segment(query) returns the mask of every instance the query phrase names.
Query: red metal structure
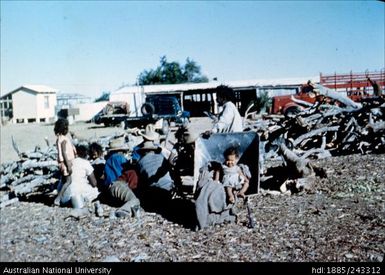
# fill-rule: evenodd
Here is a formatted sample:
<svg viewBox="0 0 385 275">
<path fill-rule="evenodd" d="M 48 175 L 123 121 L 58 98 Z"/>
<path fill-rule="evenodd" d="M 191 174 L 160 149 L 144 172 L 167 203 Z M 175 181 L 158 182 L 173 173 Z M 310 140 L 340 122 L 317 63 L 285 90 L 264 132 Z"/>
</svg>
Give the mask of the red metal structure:
<svg viewBox="0 0 385 275">
<path fill-rule="evenodd" d="M 329 75 L 324 75 L 320 74 L 320 84 L 331 89 L 338 91 L 345 91 L 349 93 L 360 92 L 365 92 L 371 94 L 372 89 L 372 85 L 368 80 L 368 76 L 372 81 L 376 81 L 382 91 L 385 87 L 385 71 L 384 69 L 379 72 L 375 72 L 355 73 L 351 72 L 347 74 L 337 74 L 337 73 Z"/>
<path fill-rule="evenodd" d="M 373 87 L 368 78 L 377 83 L 380 91 L 385 91 L 385 68 L 379 72 L 375 72 L 355 73 L 351 72 L 347 74 L 338 74 L 324 75 L 320 74 L 320 84 L 328 88 L 333 89 L 336 91 L 343 92 L 354 101 L 358 102 L 363 99 L 361 98 L 373 96 Z M 297 99 L 313 103 L 315 102 L 315 98 L 310 96 L 307 90 L 302 88 L 306 86 L 306 84 L 298 88 L 297 94 L 293 95 L 274 96 L 273 99 L 272 113 L 278 113 L 285 114 L 294 113 L 300 111 L 301 107 L 299 105 L 292 101 L 291 96 Z"/>
</svg>

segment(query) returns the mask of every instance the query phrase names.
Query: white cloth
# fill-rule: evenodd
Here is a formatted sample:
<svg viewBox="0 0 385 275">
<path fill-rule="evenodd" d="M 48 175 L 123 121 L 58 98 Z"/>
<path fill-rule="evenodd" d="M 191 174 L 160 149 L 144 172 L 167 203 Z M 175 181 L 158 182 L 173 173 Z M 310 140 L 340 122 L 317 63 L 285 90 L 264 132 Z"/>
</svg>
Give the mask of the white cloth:
<svg viewBox="0 0 385 275">
<path fill-rule="evenodd" d="M 218 121 L 214 124 L 212 131 L 214 133 L 221 133 L 238 132 L 242 132 L 243 130 L 243 126 L 242 119 L 235 105 L 230 101 L 227 101 L 223 106 L 223 110 L 219 113 L 218 117 Z"/>
<path fill-rule="evenodd" d="M 95 165 L 104 164 L 106 163 L 105 159 L 103 157 L 99 157 L 94 160 L 90 161 L 91 165 Z"/>
<path fill-rule="evenodd" d="M 237 189 L 241 189 L 242 185 L 244 182 L 244 178 L 240 175 L 241 171 L 240 167 L 238 166 L 229 167 L 225 165 L 222 165 L 224 174 L 222 180 L 224 188 L 225 187 L 229 187 Z"/>
<path fill-rule="evenodd" d="M 99 192 L 96 187 L 92 187 L 89 183 L 88 178 L 93 172 L 93 168 L 89 161 L 78 157 L 73 160 L 72 173 L 70 177 L 71 183 L 65 191 L 60 202 L 64 204 L 70 201 L 72 197 L 76 196 L 80 196 L 83 201 L 88 202 L 92 201 L 98 196 Z"/>
</svg>

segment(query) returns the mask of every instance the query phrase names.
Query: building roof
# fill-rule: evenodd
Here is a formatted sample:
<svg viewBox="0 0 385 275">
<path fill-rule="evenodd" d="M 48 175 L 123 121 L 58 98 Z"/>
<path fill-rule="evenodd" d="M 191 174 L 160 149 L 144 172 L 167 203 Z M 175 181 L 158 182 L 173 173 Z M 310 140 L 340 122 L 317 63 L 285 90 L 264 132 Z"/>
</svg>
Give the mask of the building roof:
<svg viewBox="0 0 385 275">
<path fill-rule="evenodd" d="M 42 85 L 34 85 L 26 84 L 28 85 L 23 85 L 16 89 L 0 97 L 2 98 L 14 93 L 20 90 L 25 89 L 29 90 L 36 93 L 57 93 L 58 91 L 58 90 L 48 86 Z"/>
<path fill-rule="evenodd" d="M 36 92 L 39 93 L 54 93 L 58 92 L 58 90 L 48 86 L 42 85 L 31 85 L 27 84 L 29 85 L 25 85 L 21 86 L 23 87 Z"/>
<path fill-rule="evenodd" d="M 226 85 L 235 89 L 250 87 L 276 86 L 285 85 L 298 85 L 303 84 L 310 80 L 313 82 L 319 82 L 319 76 L 314 76 L 310 77 L 292 78 L 270 79 L 261 79 L 233 81 L 223 81 L 225 82 L 216 81 L 205 83 L 195 83 L 173 84 L 150 85 L 136 86 L 126 86 L 117 90 L 111 93 L 116 95 L 121 94 L 139 93 L 137 92 L 146 93 L 172 92 L 176 92 L 193 90 L 210 89 L 214 89 L 220 85 Z"/>
<path fill-rule="evenodd" d="M 58 101 L 60 99 L 90 99 L 92 98 L 78 93 L 58 93 L 57 96 Z"/>
<path fill-rule="evenodd" d="M 309 77 L 302 77 L 292 78 L 260 79 L 245 80 L 235 81 L 231 81 L 224 85 L 227 85 L 233 88 L 252 87 L 278 86 L 291 85 L 299 85 L 307 83 L 308 80 L 310 80 L 314 83 L 318 83 L 319 81 L 319 76 L 313 76 Z"/>
</svg>

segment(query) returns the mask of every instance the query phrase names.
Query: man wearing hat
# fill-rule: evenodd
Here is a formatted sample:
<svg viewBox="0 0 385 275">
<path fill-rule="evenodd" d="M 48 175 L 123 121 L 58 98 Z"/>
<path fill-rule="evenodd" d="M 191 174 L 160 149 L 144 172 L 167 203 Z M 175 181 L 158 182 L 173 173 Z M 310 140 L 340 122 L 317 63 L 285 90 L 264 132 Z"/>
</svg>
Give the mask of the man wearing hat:
<svg viewBox="0 0 385 275">
<path fill-rule="evenodd" d="M 139 150 L 144 146 L 145 142 L 151 141 L 154 144 L 159 144 L 160 136 L 155 130 L 155 125 L 153 124 L 148 124 L 145 129 L 144 131 L 138 133 L 143 137 L 143 142 L 138 145 L 135 147 L 134 148 L 132 154 L 132 160 L 137 161 L 142 157 L 142 150 Z"/>
<path fill-rule="evenodd" d="M 106 158 L 105 171 L 105 180 L 104 185 L 108 187 L 114 181 L 122 174 L 123 169 L 123 165 L 127 163 L 128 159 L 126 158 L 125 154 L 129 149 L 125 142 L 123 137 L 111 140 L 109 144 L 108 154 Z"/>
<path fill-rule="evenodd" d="M 110 141 L 109 146 L 109 154 L 108 154 L 105 166 L 105 174 L 104 191 L 107 195 L 109 200 L 111 200 L 112 204 L 122 205 L 115 213 L 116 216 L 120 217 L 133 215 L 138 217 L 140 208 L 140 202 L 131 189 L 126 181 L 122 179 L 122 175 L 125 168 L 129 164 L 125 154 L 129 149 L 125 143 L 123 138 L 118 138 Z"/>
<path fill-rule="evenodd" d="M 171 200 L 174 188 L 174 182 L 170 174 L 170 170 L 171 168 L 169 163 L 162 153 L 162 148 L 153 141 L 151 140 L 145 140 L 137 152 L 141 155 L 141 157 L 138 162 L 138 168 L 140 185 L 138 189 L 139 197 L 143 206 L 146 210 L 158 212 L 167 211 L 169 204 Z"/>
</svg>

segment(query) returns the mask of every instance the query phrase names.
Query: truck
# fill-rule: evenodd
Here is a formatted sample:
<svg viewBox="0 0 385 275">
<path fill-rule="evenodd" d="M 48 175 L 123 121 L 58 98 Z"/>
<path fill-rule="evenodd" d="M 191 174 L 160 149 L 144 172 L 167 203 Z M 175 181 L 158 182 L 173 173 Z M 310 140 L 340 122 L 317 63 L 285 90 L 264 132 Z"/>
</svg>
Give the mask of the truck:
<svg viewBox="0 0 385 275">
<path fill-rule="evenodd" d="M 127 102 L 121 101 L 114 101 L 110 102 L 97 114 L 92 118 L 91 122 L 98 124 L 103 124 L 106 126 L 120 126 L 125 129 L 138 127 L 141 128 L 150 123 L 155 123 L 160 120 L 162 120 L 162 128 L 166 128 L 172 125 L 182 125 L 190 120 L 190 113 L 181 109 L 178 99 L 174 96 L 167 96 L 153 95 L 148 97 L 147 95 L 145 103 L 140 107 L 142 116 L 130 116 L 130 110 Z"/>
<path fill-rule="evenodd" d="M 384 90 L 385 86 L 385 70 L 378 72 L 352 73 L 344 74 L 338 74 L 324 75 L 320 74 L 320 84 L 330 89 L 334 89 L 336 91 L 344 93 L 355 102 L 360 102 L 366 98 L 373 96 L 373 89 L 372 84 L 369 80 L 375 81 L 381 90 Z M 307 84 L 297 87 L 296 94 L 290 95 L 274 96 L 272 99 L 272 104 L 271 113 L 288 115 L 298 113 L 302 107 L 292 100 L 292 96 L 296 99 L 308 102 L 312 104 L 314 103 L 316 99 L 308 82 Z"/>
</svg>

